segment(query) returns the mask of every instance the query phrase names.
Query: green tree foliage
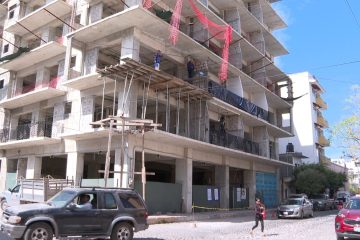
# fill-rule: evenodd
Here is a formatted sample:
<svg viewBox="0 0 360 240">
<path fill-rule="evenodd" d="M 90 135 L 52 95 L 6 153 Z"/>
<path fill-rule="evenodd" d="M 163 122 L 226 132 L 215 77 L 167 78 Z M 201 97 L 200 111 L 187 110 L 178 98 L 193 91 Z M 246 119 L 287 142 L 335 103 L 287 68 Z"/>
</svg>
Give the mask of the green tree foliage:
<svg viewBox="0 0 360 240">
<path fill-rule="evenodd" d="M 344 186 L 344 182 L 347 180 L 345 173 L 337 173 L 329 169 L 325 166 L 320 164 L 312 164 L 308 165 L 304 165 L 296 168 L 294 172 L 295 180 L 294 178 L 293 185 L 297 192 L 305 193 L 311 196 L 311 195 L 319 193 L 323 193 L 327 189 L 329 189 L 331 195 L 335 193 L 339 188 Z"/>
<path fill-rule="evenodd" d="M 356 85 L 352 87 L 353 92 L 351 96 L 347 101 L 349 103 L 349 107 L 350 115 L 341 121 L 331 128 L 330 132 L 331 136 L 330 140 L 332 145 L 339 148 L 343 150 L 345 156 L 354 160 L 359 161 L 360 159 L 360 85 Z"/>
</svg>

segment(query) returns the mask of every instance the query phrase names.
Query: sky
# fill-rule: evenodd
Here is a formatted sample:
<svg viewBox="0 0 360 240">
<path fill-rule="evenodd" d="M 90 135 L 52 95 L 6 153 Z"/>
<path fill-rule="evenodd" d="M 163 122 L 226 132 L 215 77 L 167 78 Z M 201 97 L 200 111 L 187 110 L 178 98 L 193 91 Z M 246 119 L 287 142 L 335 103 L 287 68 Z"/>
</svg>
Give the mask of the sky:
<svg viewBox="0 0 360 240">
<path fill-rule="evenodd" d="M 289 54 L 276 59 L 277 65 L 287 74 L 299 72 L 308 71 L 316 77 L 325 90 L 325 92 L 322 96 L 323 100 L 328 104 L 328 109 L 323 111 L 323 115 L 328 121 L 331 127 L 351 113 L 346 100 L 351 95 L 351 86 L 360 83 L 360 0 L 283 0 L 273 4 L 288 25 L 286 29 L 275 31 L 275 36 L 282 42 L 289 52 Z M 342 155 L 342 149 L 331 146 L 325 149 L 326 156 L 333 158 L 340 158 Z M 329 136 L 328 132 L 325 132 L 325 136 Z"/>
</svg>

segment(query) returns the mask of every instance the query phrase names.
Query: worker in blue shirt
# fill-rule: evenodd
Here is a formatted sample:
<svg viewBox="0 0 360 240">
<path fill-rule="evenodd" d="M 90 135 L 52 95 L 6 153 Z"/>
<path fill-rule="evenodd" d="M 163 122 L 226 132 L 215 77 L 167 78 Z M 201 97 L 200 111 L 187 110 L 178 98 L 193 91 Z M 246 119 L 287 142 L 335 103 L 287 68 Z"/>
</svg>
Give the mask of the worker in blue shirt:
<svg viewBox="0 0 360 240">
<path fill-rule="evenodd" d="M 160 50 L 159 50 L 155 53 L 154 58 L 154 66 L 155 70 L 159 70 L 158 71 L 160 70 L 160 64 L 162 55 Z"/>
</svg>

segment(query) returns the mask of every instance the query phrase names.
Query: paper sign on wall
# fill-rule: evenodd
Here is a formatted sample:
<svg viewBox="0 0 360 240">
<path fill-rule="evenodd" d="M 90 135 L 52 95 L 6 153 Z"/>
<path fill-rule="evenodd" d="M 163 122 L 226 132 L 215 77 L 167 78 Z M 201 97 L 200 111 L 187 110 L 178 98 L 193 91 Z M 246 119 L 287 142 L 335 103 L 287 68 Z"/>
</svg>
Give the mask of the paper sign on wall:
<svg viewBox="0 0 360 240">
<path fill-rule="evenodd" d="M 241 197 L 242 199 L 246 199 L 246 188 L 241 188 Z"/>
<path fill-rule="evenodd" d="M 214 199 L 215 201 L 219 200 L 219 192 L 217 188 L 215 188 L 214 191 Z"/>
<path fill-rule="evenodd" d="M 207 189 L 207 199 L 208 201 L 212 201 L 212 191 L 209 187 L 209 189 Z"/>
<path fill-rule="evenodd" d="M 236 188 L 236 201 L 239 202 L 241 201 L 241 188 Z"/>
</svg>

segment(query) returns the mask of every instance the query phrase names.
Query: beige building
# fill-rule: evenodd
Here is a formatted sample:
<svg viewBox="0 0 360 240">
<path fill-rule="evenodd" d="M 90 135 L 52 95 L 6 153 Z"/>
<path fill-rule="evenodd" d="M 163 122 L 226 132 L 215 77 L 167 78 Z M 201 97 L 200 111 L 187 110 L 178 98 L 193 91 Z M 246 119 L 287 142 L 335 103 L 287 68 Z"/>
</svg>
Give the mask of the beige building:
<svg viewBox="0 0 360 240">
<path fill-rule="evenodd" d="M 15 178 L 38 178 L 50 175 L 55 178 L 68 178 L 94 186 L 102 185 L 103 171 L 107 152 L 110 160 L 109 185 L 141 189 L 142 153 L 143 147 L 145 151 L 146 185 L 146 200 L 151 212 L 191 212 L 192 204 L 208 207 L 231 208 L 253 206 L 255 195 L 261 196 L 269 207 L 275 206 L 280 198 L 279 169 L 283 165 L 278 156 L 278 142 L 280 138 L 292 136 L 291 126 L 282 127 L 282 114 L 291 112 L 291 104 L 279 96 L 281 87 L 287 88 L 292 85 L 279 86 L 278 82 L 287 80 L 287 76 L 274 64 L 274 57 L 289 53 L 273 35 L 273 31 L 287 26 L 272 7 L 272 0 L 207 0 L 195 1 L 196 7 L 209 19 L 219 25 L 230 24 L 233 29 L 229 55 L 228 78 L 223 84 L 217 75 L 222 62 L 221 53 L 224 43 L 213 36 L 203 27 L 190 7 L 188 1 L 184 0 L 177 45 L 169 44 L 169 18 L 175 5 L 175 0 L 162 0 L 148 10 L 143 8 L 141 0 L 116 0 L 110 1 L 84 0 L 72 1 L 54 0 L 50 1 L 36 0 L 24 1 L 10 0 L 6 2 L 7 13 L 4 28 L 0 66 L 3 70 L 0 76 L 1 162 L 1 189 L 15 184 Z M 132 119 L 147 119 L 162 126 L 146 130 L 144 140 L 137 126 L 112 128 L 114 133 L 109 146 L 109 127 L 90 124 L 111 116 L 123 116 Z M 160 71 L 153 70 L 153 55 L 161 50 Z M 195 61 L 194 77 L 189 78 L 186 66 L 189 58 Z"/>
</svg>

